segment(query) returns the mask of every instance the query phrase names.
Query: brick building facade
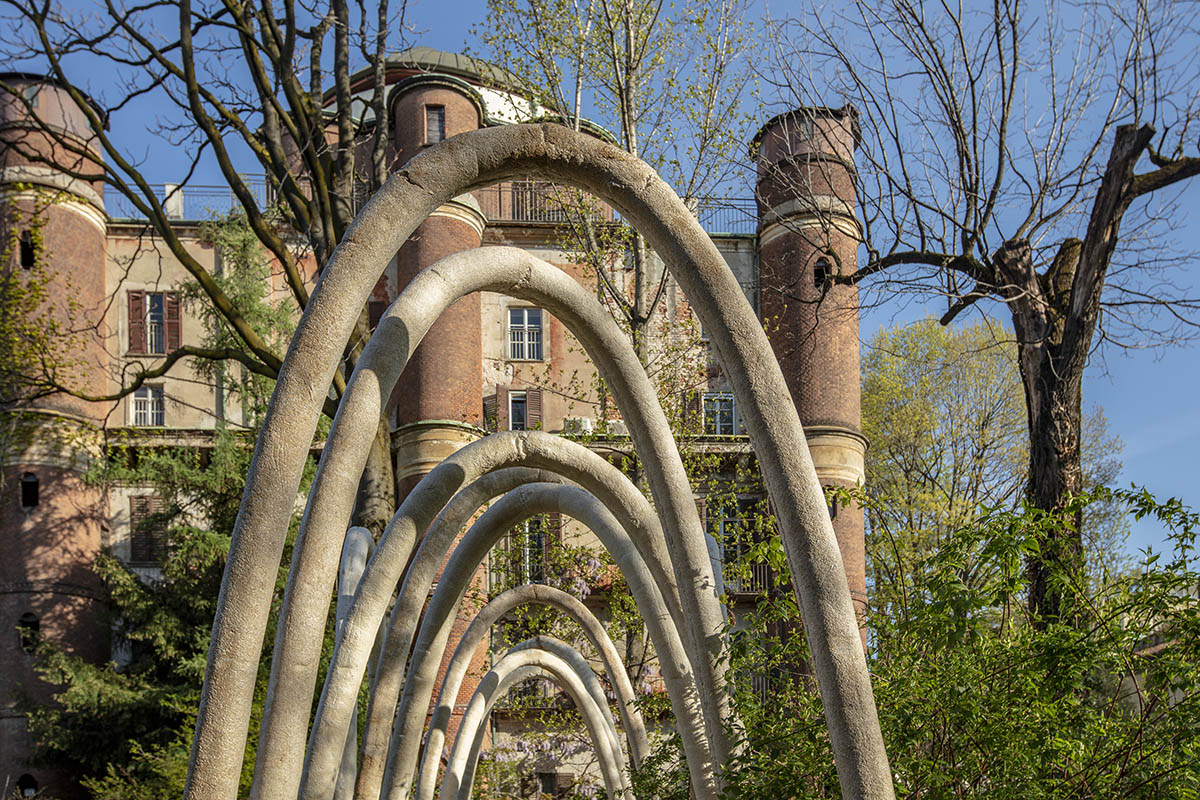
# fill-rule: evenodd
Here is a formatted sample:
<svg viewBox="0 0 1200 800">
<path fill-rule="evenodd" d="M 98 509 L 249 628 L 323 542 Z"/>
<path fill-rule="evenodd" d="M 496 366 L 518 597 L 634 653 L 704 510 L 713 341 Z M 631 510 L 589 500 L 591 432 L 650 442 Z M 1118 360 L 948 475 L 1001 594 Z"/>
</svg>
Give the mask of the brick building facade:
<svg viewBox="0 0 1200 800">
<path fill-rule="evenodd" d="M 20 690 L 46 696 L 32 672 L 31 635 L 43 636 L 88 659 L 110 659 L 102 590 L 89 565 L 104 547 L 151 580 L 163 555 L 162 542 L 141 532 L 136 522 L 156 509 L 153 486 L 92 485 L 82 479 L 91 461 L 103 457 L 105 437 L 117 429 L 143 446 L 205 446 L 218 426 L 245 422 L 236 404 L 184 363 L 115 404 L 88 403 L 53 395 L 4 416 L 8 430 L 0 505 L 0 786 L 10 791 L 69 790 L 69 779 L 26 764 L 30 743 L 14 698 Z M 858 241 L 853 188 L 853 152 L 859 138 L 853 112 L 810 107 L 766 122 L 751 146 L 758 160 L 757 206 L 705 204 L 698 213 L 764 321 L 809 437 L 818 473 L 827 485 L 851 486 L 862 482 L 865 441 L 860 433 L 857 292 L 834 279 L 853 271 Z M 13 242 L 5 280 L 28 280 L 29 261 L 38 260 L 52 287 L 47 309 L 83 329 L 74 377 L 95 396 L 116 390 L 132 364 L 155 364 L 178 345 L 197 342 L 203 326 L 178 295 L 186 270 L 118 198 L 106 198 L 102 186 L 71 178 L 71 157 L 40 141 L 27 123 L 27 106 L 0 93 L 0 192 L 5 196 L 4 241 Z M 496 427 L 599 435 L 598 445 L 629 445 L 620 421 L 596 389 L 595 372 L 569 331 L 546 311 L 504 296 L 481 292 L 461 299 L 435 324 L 413 357 L 389 407 L 398 501 L 444 456 Z M 373 294 L 369 312 L 374 320 L 414 274 L 450 253 L 497 243 L 524 247 L 595 290 L 597 277 L 573 259 L 564 240 L 565 214 L 552 186 L 518 179 L 456 198 L 433 212 L 388 265 Z M 388 58 L 393 163 L 401 164 L 423 148 L 463 131 L 545 117 L 545 110 L 504 89 L 503 75 L 488 64 L 420 47 Z M 732 394 L 715 368 L 683 295 L 668 277 L 659 335 L 685 344 L 698 369 L 681 406 L 695 415 L 696 444 L 734 458 L 749 452 Z M 81 147 L 91 146 L 87 122 L 61 89 L 38 76 L 9 73 L 0 80 L 19 89 L 39 115 Z M 166 206 L 190 254 L 215 273 L 220 259 L 197 225 L 216 195 L 201 188 L 166 186 Z M 853 598 L 866 604 L 862 512 L 851 507 L 831 508 Z M 726 586 L 735 598 L 761 590 L 761 582 L 739 580 Z M 718 536 L 736 510 L 709 514 L 708 530 Z M 28 147 L 48 155 L 62 170 L 21 156 Z M 599 225 L 614 220 L 611 208 L 592 209 Z M 286 294 L 282 275 L 271 275 L 273 293 Z M 524 579 L 537 580 L 535 558 L 531 555 Z M 40 259 L 29 258 L 34 233 Z"/>
</svg>

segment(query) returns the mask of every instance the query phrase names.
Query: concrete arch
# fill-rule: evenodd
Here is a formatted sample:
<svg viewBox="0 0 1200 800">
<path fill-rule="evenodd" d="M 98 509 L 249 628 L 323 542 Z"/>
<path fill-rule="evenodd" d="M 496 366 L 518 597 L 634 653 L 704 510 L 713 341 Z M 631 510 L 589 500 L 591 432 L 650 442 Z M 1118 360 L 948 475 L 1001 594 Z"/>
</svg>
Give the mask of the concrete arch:
<svg viewBox="0 0 1200 800">
<path fill-rule="evenodd" d="M 233 539 L 214 630 L 185 797 L 189 800 L 224 800 L 235 796 L 258 659 L 270 605 L 270 584 L 262 577 L 280 561 L 292 499 L 325 394 L 312 388 L 328 386 L 355 321 L 382 268 L 422 219 L 453 196 L 521 173 L 577 185 L 607 201 L 646 236 L 684 290 L 705 327 L 737 397 L 775 506 L 806 628 L 845 798 L 891 798 L 892 784 L 857 626 L 823 496 L 796 413 L 764 332 L 717 251 L 681 200 L 640 159 L 553 124 L 484 129 L 454 137 L 416 157 L 371 199 L 329 261 L 290 347 L 256 450 Z M 287 693 L 311 681 L 317 665 L 302 648 L 285 679 Z M 269 763 L 268 783 L 286 778 L 265 791 L 257 782 L 256 797 L 282 796 L 288 787 L 286 759 Z M 321 562 L 330 556 L 315 551 L 297 559 Z M 327 599 L 332 591 L 332 577 L 316 586 Z M 377 375 L 359 376 L 378 390 Z M 379 396 L 361 401 L 381 407 Z M 367 452 L 361 441 L 353 449 Z"/>
<path fill-rule="evenodd" d="M 311 518 L 306 519 L 300 532 L 306 547 L 324 548 L 312 534 L 344 525 L 350 510 L 344 499 L 354 496 L 353 469 L 333 468 L 357 457 L 343 432 L 361 429 L 376 411 L 358 399 L 374 395 L 357 377 L 373 374 L 383 395 L 388 395 L 404 366 L 404 354 L 414 348 L 434 320 L 460 296 L 482 290 L 505 292 L 538 303 L 560 318 L 574 332 L 596 363 L 626 417 L 634 441 L 645 462 L 658 507 L 668 509 L 659 517 L 668 534 L 652 528 L 650 539 L 636 539 L 650 567 L 663 586 L 689 652 L 705 711 L 706 734 L 714 757 L 721 764 L 730 757 L 723 723 L 730 709 L 724 688 L 721 635 L 723 620 L 711 564 L 684 467 L 653 388 L 631 346 L 607 311 L 573 279 L 544 261 L 514 248 L 484 248 L 451 255 L 416 277 L 381 319 L 372 343 L 363 354 L 328 441 L 322 466 L 310 495 Z M 310 576 L 318 570 L 311 560 L 295 563 L 281 614 L 293 639 L 309 636 L 318 641 L 320 632 L 294 623 L 317 598 Z M 302 724 L 310 706 L 297 700 L 290 708 L 268 703 L 259 754 L 272 763 L 294 737 L 274 737 L 275 728 Z M 368 788 L 377 772 L 373 756 L 381 750 L 380 721 L 391 717 L 382 705 L 371 716 L 365 741 L 361 783 Z M 399 645 L 388 644 L 389 655 L 380 665 L 379 687 L 385 698 L 397 691 L 403 661 L 396 658 Z M 281 681 L 289 674 L 298 649 L 281 641 L 274 666 Z M 299 698 L 306 692 L 281 686 L 280 692 Z M 676 582 L 689 587 L 681 593 L 674 589 Z M 412 594 L 411 600 L 418 604 L 424 599 Z"/>
<path fill-rule="evenodd" d="M 610 552 L 625 576 L 659 657 L 697 797 L 715 798 L 711 751 L 705 740 L 702 713 L 696 695 L 697 689 L 687 673 L 687 655 L 677 631 L 671 623 L 655 583 L 620 524 L 594 496 L 576 487 L 532 484 L 510 491 L 483 514 L 454 551 L 428 604 L 412 654 L 413 669 L 405 682 L 404 692 L 397 711 L 384 783 L 386 800 L 406 800 L 416 768 L 421 732 L 453 621 L 474 570 L 499 538 L 525 518 L 544 511 L 559 510 L 590 528 Z"/>
<path fill-rule="evenodd" d="M 600 656 L 613 687 L 629 747 L 631 763 L 638 767 L 650 750 L 643 718 L 636 708 L 633 689 L 620 656 L 602 624 L 582 602 L 573 596 L 554 587 L 538 584 L 526 584 L 506 591 L 489 602 L 476 617 L 457 645 L 445 675 L 431 719 L 422 756 L 415 795 L 418 800 L 432 800 L 437 776 L 439 755 L 442 751 L 450 718 L 471 658 L 493 626 L 510 611 L 518 606 L 534 604 L 552 607 L 569 616 L 578 624 Z"/>
<path fill-rule="evenodd" d="M 326 798 L 332 790 L 351 714 L 378 626 L 388 607 L 411 550 L 417 531 L 423 531 L 455 493 L 482 475 L 519 464 L 552 471 L 554 480 L 570 479 L 587 489 L 618 520 L 618 528 L 629 532 L 630 554 L 636 553 L 638 544 L 653 540 L 658 521 L 648 501 L 621 472 L 599 456 L 576 442 L 536 431 L 498 433 L 461 448 L 430 472 L 405 499 L 379 542 L 333 656 L 319 705 L 303 773 L 290 780 L 304 798 Z M 359 772 L 357 797 L 378 798 L 395 701 L 402 680 L 406 694 L 417 691 L 419 675 L 404 681 L 404 665 L 408 663 L 407 640 L 391 636 L 382 653 L 372 693 L 371 719 L 383 719 L 387 725 L 369 725 Z M 711 762 L 701 713 L 696 705 L 692 660 L 674 625 L 663 620 L 661 653 L 677 647 L 678 655 L 669 656 L 678 674 L 663 674 L 678 703 L 678 719 L 689 722 L 683 738 L 694 745 L 695 757 L 688 760 L 702 776 L 701 762 Z M 630 555 L 629 570 L 640 564 L 649 574 L 647 596 L 666 597 L 674 576 L 661 560 Z M 416 740 L 397 743 L 412 752 L 404 761 L 414 769 Z M 422 688 L 421 715 L 432 695 L 432 678 Z M 692 733 L 690 721 L 699 720 L 699 729 Z M 410 596 L 423 599 L 420 589 Z"/>
<path fill-rule="evenodd" d="M 496 701 L 515 683 L 539 672 L 544 672 L 569 694 L 583 717 L 596 751 L 609 798 L 617 800 L 627 795 L 627 777 L 619 748 L 615 753 L 609 733 L 613 718 L 600 710 L 579 676 L 568 662 L 559 655 L 536 646 L 530 640 L 512 649 L 502 657 L 485 677 L 472 697 L 451 753 L 439 797 L 466 800 L 471 796 L 473 778 L 488 714 Z"/>
</svg>

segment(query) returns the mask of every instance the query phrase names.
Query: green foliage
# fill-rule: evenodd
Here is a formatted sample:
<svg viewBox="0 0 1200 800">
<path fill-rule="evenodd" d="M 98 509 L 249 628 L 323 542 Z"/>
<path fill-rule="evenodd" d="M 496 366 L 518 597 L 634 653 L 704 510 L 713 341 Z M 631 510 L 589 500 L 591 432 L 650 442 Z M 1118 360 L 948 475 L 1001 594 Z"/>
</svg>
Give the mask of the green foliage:
<svg viewBox="0 0 1200 800">
<path fill-rule="evenodd" d="M 74 772 L 93 796 L 107 800 L 147 800 L 181 794 L 204 673 L 211 629 L 232 529 L 252 454 L 251 440 L 245 435 L 218 429 L 211 450 L 192 448 L 146 449 L 135 442 L 111 447 L 109 462 L 89 476 L 91 480 L 154 486 L 164 501 L 169 555 L 158 576 L 150 580 L 131 571 L 112 554 L 101 554 L 94 567 L 106 588 L 120 663 L 92 664 L 43 645 L 38 669 L 43 679 L 57 687 L 56 707 L 32 707 L 29 721 L 43 761 Z M 269 657 L 273 634 L 266 634 L 242 788 L 249 788 L 258 721 L 269 671 Z M 276 587 L 276 603 L 281 598 L 286 571 L 281 568 Z M 311 464 L 303 486 L 311 480 Z"/>
<path fill-rule="evenodd" d="M 202 223 L 201 232 L 217 251 L 219 267 L 213 279 L 245 320 L 274 352 L 285 353 L 296 323 L 294 303 L 286 298 L 270 302 L 272 274 L 271 263 L 260 239 L 250 227 L 244 214 L 235 213 Z M 214 385 L 222 386 L 227 396 L 241 400 L 244 424 L 252 428 L 265 412 L 274 384 L 272 379 L 247 371 L 239 365 L 221 360 L 196 359 L 194 366 L 197 374 Z M 245 343 L 222 314 L 215 309 L 203 288 L 195 281 L 182 286 L 182 296 L 190 311 L 199 318 L 203 326 L 205 347 L 217 350 L 242 350 Z"/>
<path fill-rule="evenodd" d="M 95 484 L 152 487 L 164 506 L 160 521 L 168 536 L 168 555 L 159 575 L 136 574 L 110 553 L 103 553 L 94 566 L 106 589 L 120 663 L 94 665 L 43 645 L 37 667 L 44 680 L 57 687 L 55 707 L 31 707 L 30 722 L 41 760 L 75 773 L 92 796 L 106 800 L 148 800 L 181 795 L 207 658 L 209 639 L 226 557 L 252 455 L 254 432 L 218 427 L 206 447 L 146 447 L 137 431 L 126 432 L 126 438 L 109 437 L 106 460 L 95 462 L 86 478 Z M 240 217 L 207 223 L 204 234 L 217 248 L 223 269 L 217 280 L 256 330 L 274 346 L 286 342 L 293 320 L 287 306 L 268 303 L 271 274 L 261 245 Z M 242 400 L 245 423 L 253 427 L 264 411 L 274 382 L 217 361 L 199 360 L 195 369 Z M 237 337 L 201 297 L 197 286 L 184 286 L 183 293 L 205 325 L 205 348 L 238 348 Z M 248 791 L 259 719 L 269 672 L 272 631 L 266 632 L 241 787 Z M 287 572 L 281 567 L 275 589 L 276 604 L 280 600 Z M 300 487 L 306 491 L 314 470 L 311 462 Z"/>
<path fill-rule="evenodd" d="M 1169 557 L 1146 553 L 1136 570 L 1105 584 L 1064 586 L 1079 612 L 1080 624 L 1035 626 L 1026 605 L 1025 561 L 1060 519 L 1029 508 L 994 512 L 952 533 L 916 574 L 907 606 L 871 615 L 869 656 L 881 722 L 900 798 L 1194 798 L 1200 791 L 1200 580 L 1193 540 L 1200 520 L 1176 501 L 1158 504 L 1146 492 L 1099 492 L 1076 503 L 1116 502 L 1134 517 L 1154 515 L 1169 527 L 1175 550 Z M 736 694 L 751 748 L 729 769 L 730 798 L 837 797 L 839 792 L 818 695 L 808 679 L 789 672 L 786 665 L 804 663 L 802 636 L 744 637 L 735 649 Z M 789 616 L 764 604 L 763 613 L 776 619 Z"/>
<path fill-rule="evenodd" d="M 863 359 L 862 392 L 863 430 L 871 444 L 866 455 L 868 581 L 873 605 L 880 609 L 904 602 L 927 556 L 989 509 L 1014 509 L 1020 506 L 1028 473 L 1028 424 L 1013 335 L 1001 325 L 986 321 L 972 325 L 944 326 L 928 317 L 910 325 L 879 331 L 872 339 Z M 1092 577 L 1100 581 L 1128 566 L 1121 556 L 1121 543 L 1128 531 L 1126 516 L 1107 502 L 1088 503 L 1083 525 Z M 1086 488 L 1110 485 L 1119 474 L 1121 442 L 1108 434 L 1103 412 L 1097 409 L 1085 417 L 1083 462 Z M 975 580 L 972 564 L 964 564 L 962 575 L 966 582 Z"/>
</svg>

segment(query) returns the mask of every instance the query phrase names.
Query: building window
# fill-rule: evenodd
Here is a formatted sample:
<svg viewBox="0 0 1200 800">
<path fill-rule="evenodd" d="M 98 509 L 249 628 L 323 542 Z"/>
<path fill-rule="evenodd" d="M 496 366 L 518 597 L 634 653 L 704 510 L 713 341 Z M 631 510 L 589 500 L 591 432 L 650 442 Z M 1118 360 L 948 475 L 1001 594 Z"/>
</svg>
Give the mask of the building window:
<svg viewBox="0 0 1200 800">
<path fill-rule="evenodd" d="M 513 553 L 516 559 L 515 572 L 516 584 L 541 583 L 545 581 L 545 555 L 546 539 L 545 530 L 540 517 L 535 517 L 525 521 L 523 529 L 515 533 Z"/>
<path fill-rule="evenodd" d="M 703 430 L 705 435 L 732 435 L 736 432 L 735 421 L 735 406 L 733 394 L 727 393 L 705 393 L 703 399 Z"/>
<path fill-rule="evenodd" d="M 509 392 L 509 430 L 526 430 L 528 426 L 528 400 L 526 392 L 522 391 Z"/>
<path fill-rule="evenodd" d="M 831 271 L 829 262 L 825 259 L 821 258 L 816 263 L 814 267 L 814 286 L 819 289 L 824 288 L 830 279 Z"/>
<path fill-rule="evenodd" d="M 21 504 L 22 508 L 27 510 L 37 506 L 39 502 L 39 480 L 36 474 L 31 472 L 27 472 L 22 475 L 21 482 Z"/>
<path fill-rule="evenodd" d="M 543 360 L 542 310 L 538 308 L 509 308 L 509 360 Z"/>
<path fill-rule="evenodd" d="M 17 786 L 20 796 L 24 798 L 36 796 L 38 789 L 38 782 L 31 774 L 23 774 L 18 779 Z"/>
<path fill-rule="evenodd" d="M 128 293 L 129 327 L 129 341 L 128 352 L 132 354 L 164 354 L 178 349 L 182 342 L 180 301 L 177 292 L 151 292 L 133 290 Z"/>
<path fill-rule="evenodd" d="M 20 645 L 24 652 L 31 654 L 35 651 L 40 637 L 40 620 L 33 614 L 28 612 L 21 615 L 18 621 L 17 626 Z"/>
<path fill-rule="evenodd" d="M 725 590 L 731 594 L 760 594 L 769 590 L 772 582 L 768 565 L 760 561 L 750 561 L 752 547 L 761 540 L 759 521 L 762 513 L 762 502 L 755 498 L 737 498 L 714 503 L 706 507 L 705 520 L 706 531 L 721 545 Z"/>
<path fill-rule="evenodd" d="M 143 386 L 135 391 L 133 398 L 133 425 L 139 427 L 159 427 L 165 425 L 165 409 L 163 389 L 161 386 Z"/>
<path fill-rule="evenodd" d="M 485 428 L 489 431 L 522 430 L 539 429 L 542 424 L 542 392 L 539 388 L 516 391 L 502 385 L 497 385 L 495 394 L 483 398 L 483 415 Z"/>
<path fill-rule="evenodd" d="M 425 119 L 426 127 L 425 144 L 435 144 L 442 141 L 446 138 L 445 117 L 445 107 L 438 105 L 426 105 L 425 110 Z"/>
<path fill-rule="evenodd" d="M 130 497 L 130 564 L 146 566 L 161 566 L 166 559 L 167 551 L 167 529 L 164 504 L 162 498 L 157 495 L 143 495 Z"/>
<path fill-rule="evenodd" d="M 20 266 L 24 269 L 32 269 L 35 265 L 35 249 L 31 230 L 23 230 L 20 236 L 19 243 L 19 252 Z"/>
</svg>

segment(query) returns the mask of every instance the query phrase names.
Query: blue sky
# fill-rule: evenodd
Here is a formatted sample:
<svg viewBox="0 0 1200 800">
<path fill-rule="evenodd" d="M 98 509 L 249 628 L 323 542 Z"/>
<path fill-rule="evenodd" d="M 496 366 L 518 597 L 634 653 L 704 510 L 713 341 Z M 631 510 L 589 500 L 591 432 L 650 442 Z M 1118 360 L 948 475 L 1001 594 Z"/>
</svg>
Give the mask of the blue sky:
<svg viewBox="0 0 1200 800">
<path fill-rule="evenodd" d="M 1163 499 L 1179 496 L 1186 504 L 1200 498 L 1196 483 L 1198 457 L 1195 452 L 1200 443 L 1200 419 L 1195 399 L 1200 391 L 1200 350 L 1193 346 L 1180 346 L 1157 351 L 1110 351 L 1090 366 L 1084 384 L 1084 402 L 1102 405 L 1109 419 L 1110 431 L 1124 441 L 1122 484 L 1137 483 Z M 450 51 L 461 50 L 470 39 L 470 27 L 482 21 L 486 5 L 480 0 L 412 0 L 409 6 L 410 42 Z M 167 145 L 147 134 L 145 126 L 157 111 L 150 103 L 141 104 L 141 116 L 116 123 L 115 135 L 136 144 L 132 152 L 145 155 L 144 172 L 154 182 L 172 181 L 178 162 Z M 879 308 L 868 314 L 863 323 L 863 338 L 869 338 L 879 326 L 912 319 L 926 312 L 911 305 L 902 309 Z M 1134 550 L 1162 544 L 1162 532 L 1153 521 L 1136 524 L 1129 546 Z M 1200 206 L 1200 180 L 1195 180 L 1181 192 L 1179 207 Z M 1179 234 L 1183 246 L 1200 252 L 1200 235 L 1183 225 Z M 219 175 L 215 170 L 195 180 L 199 183 L 219 183 Z M 785 13 L 787 4 L 773 4 L 774 14 Z M 81 0 L 70 3 L 83 8 Z M 761 115 L 765 119 L 771 113 L 764 110 Z"/>
<path fill-rule="evenodd" d="M 1200 414 L 1196 399 L 1200 394 L 1200 349 L 1190 345 L 1159 350 L 1109 351 L 1089 367 L 1084 386 L 1084 403 L 1103 406 L 1112 432 L 1124 442 L 1122 485 L 1133 483 L 1148 488 L 1161 499 L 1178 497 L 1191 504 L 1200 499 L 1197 483 L 1200 441 Z M 458 50 L 469 38 L 470 27 L 484 19 L 485 4 L 474 0 L 445 3 L 416 0 L 409 8 L 414 43 L 446 50 Z M 910 306 L 904 309 L 877 308 L 863 319 L 863 338 L 869 338 L 879 326 L 923 316 L 925 311 Z M 1152 519 L 1135 524 L 1129 545 L 1132 550 L 1161 546 L 1164 535 Z M 1200 206 L 1200 181 L 1194 181 L 1181 196 L 1181 206 Z M 774 14 L 786 13 L 789 2 L 770 4 Z M 1200 236 L 1185 229 L 1181 235 L 1189 235 L 1200 252 Z"/>
</svg>

